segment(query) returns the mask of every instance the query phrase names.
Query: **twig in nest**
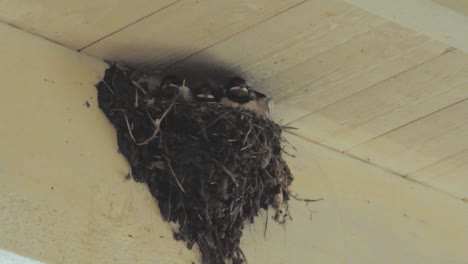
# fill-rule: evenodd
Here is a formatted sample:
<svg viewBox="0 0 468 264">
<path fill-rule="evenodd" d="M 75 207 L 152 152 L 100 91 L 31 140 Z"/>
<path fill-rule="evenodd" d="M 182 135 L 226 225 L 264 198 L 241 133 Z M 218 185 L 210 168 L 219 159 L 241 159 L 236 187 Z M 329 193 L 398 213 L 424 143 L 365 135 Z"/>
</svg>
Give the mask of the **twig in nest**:
<svg viewBox="0 0 468 264">
<path fill-rule="evenodd" d="M 291 143 L 290 142 L 290 141 L 285 138 L 282 138 L 282 141 L 286 143 L 290 146 L 291 146 L 294 151 L 297 151 L 297 148 Z"/>
<path fill-rule="evenodd" d="M 136 142 L 136 141 L 133 135 L 130 123 L 129 122 L 128 118 L 126 114 L 125 110 L 115 110 L 117 111 L 121 111 L 124 115 L 125 120 L 129 134 L 130 134 L 130 136 L 134 142 L 135 144 Z"/>
<path fill-rule="evenodd" d="M 103 82 L 108 89 L 113 95 L 114 97 L 115 95 L 115 94 L 113 90 L 111 88 L 107 83 L 107 82 L 103 80 Z"/>
<path fill-rule="evenodd" d="M 269 211 L 267 207 L 266 212 L 266 218 L 265 225 L 264 234 L 264 238 L 266 238 L 267 229 L 268 225 Z"/>
<path fill-rule="evenodd" d="M 114 72 L 111 82 L 112 86 L 112 87 L 116 87 L 115 82 L 114 84 L 115 78 L 117 75 L 117 71 Z"/>
<path fill-rule="evenodd" d="M 237 188 L 239 186 L 236 180 L 236 176 L 237 177 L 234 173 L 229 170 L 223 165 L 218 162 L 218 161 L 213 159 L 213 162 L 219 167 L 231 178 Z"/>
<path fill-rule="evenodd" d="M 168 216 L 167 218 L 170 222 L 171 216 L 171 203 L 172 189 L 170 185 L 169 187 L 169 192 L 168 207 Z"/>
<path fill-rule="evenodd" d="M 152 121 L 154 128 L 153 134 L 148 138 L 142 142 L 138 143 L 135 143 L 139 146 L 147 144 L 156 137 L 160 129 L 160 124 L 174 106 L 175 105 L 175 101 L 172 102 L 172 103 L 166 110 L 161 117 L 161 118 L 154 120 L 152 118 L 148 112 L 147 113 L 149 117 Z"/>
<path fill-rule="evenodd" d="M 287 155 L 294 158 L 297 156 L 294 155 L 289 153 L 283 149 L 281 151 Z"/>
<path fill-rule="evenodd" d="M 316 202 L 324 200 L 323 198 L 315 199 L 299 198 L 298 196 L 291 193 L 289 195 L 295 199 L 295 200 L 299 201 L 303 201 L 307 203 L 314 202 Z"/>
<path fill-rule="evenodd" d="M 249 264 L 248 263 L 247 259 L 244 253 L 241 248 L 238 248 L 237 252 L 238 251 L 242 257 L 245 263 L 245 264 Z"/>
<path fill-rule="evenodd" d="M 197 133 L 199 134 L 203 132 L 208 128 L 214 124 L 219 120 L 225 116 L 230 113 L 230 111 L 226 111 L 225 113 L 221 115 L 208 125 L 205 127 L 200 131 Z"/>
<path fill-rule="evenodd" d="M 249 148 L 250 147 L 251 147 L 255 144 L 253 143 L 251 144 L 250 144 L 240 149 L 240 151 L 243 151 Z"/>
<path fill-rule="evenodd" d="M 247 132 L 242 145 L 244 146 L 246 144 L 248 137 L 250 134 L 252 130 L 252 123 L 250 119 L 250 126 L 248 132 Z"/>
<path fill-rule="evenodd" d="M 267 175 L 268 176 L 271 178 L 273 178 L 273 176 L 267 171 L 269 170 L 263 170 Z"/>
<path fill-rule="evenodd" d="M 178 186 L 185 195 L 185 191 L 178 179 L 170 163 L 170 159 L 168 157 L 164 156 L 163 156 L 166 160 L 166 162 L 168 166 L 170 172 L 175 179 L 176 182 Z"/>
<path fill-rule="evenodd" d="M 298 128 L 286 125 L 282 126 L 280 126 L 281 129 L 286 131 L 289 130 L 297 130 Z"/>
<path fill-rule="evenodd" d="M 132 84 L 140 90 L 141 90 L 146 96 L 147 92 L 138 82 L 134 81 L 132 81 Z"/>
<path fill-rule="evenodd" d="M 135 108 L 138 108 L 138 89 L 135 89 Z"/>
</svg>

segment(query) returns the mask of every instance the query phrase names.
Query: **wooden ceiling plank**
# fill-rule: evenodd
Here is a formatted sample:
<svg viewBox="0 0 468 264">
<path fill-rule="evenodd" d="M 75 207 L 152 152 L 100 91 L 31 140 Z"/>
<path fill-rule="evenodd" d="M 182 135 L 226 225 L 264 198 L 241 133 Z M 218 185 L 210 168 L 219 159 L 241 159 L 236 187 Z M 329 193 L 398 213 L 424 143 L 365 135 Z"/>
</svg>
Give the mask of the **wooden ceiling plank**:
<svg viewBox="0 0 468 264">
<path fill-rule="evenodd" d="M 466 117 L 468 116 L 468 100 L 465 100 L 446 109 L 431 115 L 425 118 L 351 149 L 347 153 L 369 161 L 380 166 L 390 169 L 403 175 L 407 175 L 419 170 L 444 159 L 467 149 L 468 147 L 468 121 Z"/>
<path fill-rule="evenodd" d="M 448 48 L 446 45 L 402 28 L 396 24 L 390 23 L 385 25 L 353 39 L 348 42 L 279 74 L 258 85 L 262 87 L 277 87 L 271 94 L 276 103 L 275 108 L 275 117 L 279 120 L 284 119 L 284 122 L 291 122 L 366 89 L 426 62 L 438 56 Z"/>
<path fill-rule="evenodd" d="M 435 2 L 440 5 L 453 10 L 454 11 L 462 14 L 466 16 L 468 16 L 468 1 L 462 0 L 432 0 Z"/>
<path fill-rule="evenodd" d="M 341 1 L 332 0 L 326 1 L 312 0 L 257 25 L 245 31 L 171 66 L 174 71 L 186 65 L 193 65 L 204 64 L 210 72 L 216 73 L 219 64 L 229 65 L 232 72 L 241 75 L 254 85 L 267 78 L 293 66 L 303 62 L 349 40 L 358 35 L 362 34 L 386 23 L 387 21 Z M 272 92 L 270 87 L 255 87 L 264 92 Z"/>
<path fill-rule="evenodd" d="M 304 136 L 339 150 L 345 150 L 373 139 L 397 128 L 454 104 L 468 97 L 468 57 L 459 50 L 454 50 L 395 77 L 382 82 L 371 88 L 362 91 L 324 108 L 300 120 L 293 122 L 294 126 L 306 127 L 310 124 L 318 127 L 312 130 L 303 130 Z"/>
<path fill-rule="evenodd" d="M 419 170 L 407 176 L 415 180 L 432 186 L 438 189 L 454 194 L 460 198 L 468 201 L 468 149 L 463 151 Z"/>
<path fill-rule="evenodd" d="M 21 29 L 74 49 L 80 49 L 87 45 L 108 35 L 146 16 L 151 15 L 168 6 L 178 1 L 176 0 L 163 0 L 159 1 L 145 0 L 126 1 L 122 0 L 101 1 L 89 0 L 74 1 L 52 0 L 20 1 L 6 1 L 4 0 L 0 2 L 0 20 Z"/>
<path fill-rule="evenodd" d="M 215 0 L 199 1 L 189 0 L 191 1 L 181 1 L 144 20 L 113 35 L 85 49 L 84 53 L 110 60 L 116 59 L 125 61 L 138 66 L 156 69 L 170 65 L 225 39 L 241 32 L 294 6 L 301 4 L 304 0 L 260 0 L 252 2 L 247 0 L 235 1 L 219 1 Z"/>
</svg>

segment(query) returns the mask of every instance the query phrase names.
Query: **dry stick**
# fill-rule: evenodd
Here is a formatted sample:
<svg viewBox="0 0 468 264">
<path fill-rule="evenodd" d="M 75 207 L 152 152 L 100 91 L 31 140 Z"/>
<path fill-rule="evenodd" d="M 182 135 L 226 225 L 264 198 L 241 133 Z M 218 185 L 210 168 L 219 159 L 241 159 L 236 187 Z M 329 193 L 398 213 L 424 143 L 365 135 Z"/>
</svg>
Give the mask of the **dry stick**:
<svg viewBox="0 0 468 264">
<path fill-rule="evenodd" d="M 295 199 L 299 201 L 304 201 L 306 203 L 306 207 L 309 212 L 310 216 L 309 217 L 311 221 L 312 219 L 312 214 L 316 211 L 312 211 L 309 207 L 309 203 L 313 202 L 317 202 L 325 199 L 319 198 L 321 199 L 306 199 L 298 198 L 297 195 L 295 195 L 291 193 L 288 195 L 290 195 Z"/>
<path fill-rule="evenodd" d="M 273 178 L 273 176 L 267 171 L 269 170 L 264 169 L 263 171 L 271 178 Z"/>
<path fill-rule="evenodd" d="M 138 89 L 135 89 L 135 108 L 138 108 Z"/>
<path fill-rule="evenodd" d="M 281 149 L 282 152 L 291 157 L 295 158 L 296 156 L 292 154 L 289 153 L 283 149 Z"/>
<path fill-rule="evenodd" d="M 121 111 L 123 112 L 126 123 L 130 136 L 134 142 L 135 144 L 136 142 L 136 141 L 133 135 L 131 127 L 128 119 L 126 114 L 124 110 Z"/>
<path fill-rule="evenodd" d="M 253 143 L 251 144 L 250 144 L 240 149 L 240 151 L 243 151 L 254 145 L 254 143 Z"/>
<path fill-rule="evenodd" d="M 249 135 L 250 135 L 252 128 L 252 120 L 250 120 L 250 126 L 248 131 L 245 137 L 242 145 L 244 146 L 246 143 Z"/>
<path fill-rule="evenodd" d="M 288 194 L 293 197 L 295 200 L 299 201 L 303 201 L 307 203 L 314 202 L 316 202 L 324 200 L 323 198 L 315 199 L 299 198 L 298 196 L 291 193 Z"/>
<path fill-rule="evenodd" d="M 285 131 L 290 130 L 298 130 L 298 128 L 286 125 L 281 126 L 279 127 L 283 130 L 287 130 Z"/>
<path fill-rule="evenodd" d="M 181 199 L 180 203 L 182 206 L 184 213 L 184 222 L 180 230 L 181 233 L 182 231 L 185 227 L 187 218 L 187 215 L 183 200 L 180 196 L 182 195 L 179 192 L 180 201 Z"/>
<path fill-rule="evenodd" d="M 297 151 L 297 149 L 293 144 L 288 141 L 290 140 L 286 140 L 288 139 L 283 137 L 282 140 L 286 143 L 290 145 L 288 146 L 291 146 L 294 151 Z M 288 132 L 287 130 L 286 132 Z"/>
<path fill-rule="evenodd" d="M 143 94 L 145 94 L 146 96 L 147 92 L 141 85 L 134 81 L 132 81 L 132 84 L 143 92 Z"/>
<path fill-rule="evenodd" d="M 116 86 L 114 82 L 115 80 L 116 74 L 117 76 L 117 71 L 114 72 L 111 82 L 113 88 L 114 87 Z"/>
<path fill-rule="evenodd" d="M 185 191 L 178 179 L 170 163 L 169 157 L 168 159 L 165 155 L 164 157 L 166 160 L 169 170 L 174 178 L 175 178 L 177 184 L 184 194 L 185 194 Z"/>
<path fill-rule="evenodd" d="M 238 250 L 241 254 L 243 258 L 243 260 L 244 260 L 246 264 L 248 264 L 247 258 L 246 257 L 244 253 L 240 247 L 239 246 Z"/>
<path fill-rule="evenodd" d="M 253 135 L 259 144 L 261 145 L 265 148 L 268 147 L 264 145 L 259 138 L 255 132 Z M 257 126 L 254 124 L 252 125 L 254 126 L 261 129 L 261 127 Z"/>
<path fill-rule="evenodd" d="M 147 113 L 149 117 L 152 121 L 155 129 L 154 130 L 152 135 L 147 139 L 142 142 L 135 144 L 139 146 L 147 144 L 156 137 L 160 129 L 160 124 L 175 104 L 175 100 L 166 110 L 163 114 L 160 119 L 153 120 L 147 110 Z"/>
<path fill-rule="evenodd" d="M 205 127 L 200 131 L 197 133 L 199 134 L 203 132 L 209 127 L 211 126 L 226 115 L 230 113 L 230 111 L 226 111 L 226 112 L 217 118 L 207 126 Z"/>
<path fill-rule="evenodd" d="M 237 177 L 234 173 L 229 170 L 224 166 L 217 161 L 218 160 L 213 159 L 214 163 L 219 167 L 229 176 L 230 176 L 230 177 L 236 186 L 237 187 L 239 186 L 235 178 Z"/>
<path fill-rule="evenodd" d="M 171 221 L 171 203 L 172 189 L 170 185 L 169 187 L 169 192 L 168 207 L 168 221 Z"/>
<path fill-rule="evenodd" d="M 113 95 L 114 97 L 115 95 L 115 94 L 113 90 L 111 88 L 104 79 L 103 82 L 108 89 Z"/>
</svg>

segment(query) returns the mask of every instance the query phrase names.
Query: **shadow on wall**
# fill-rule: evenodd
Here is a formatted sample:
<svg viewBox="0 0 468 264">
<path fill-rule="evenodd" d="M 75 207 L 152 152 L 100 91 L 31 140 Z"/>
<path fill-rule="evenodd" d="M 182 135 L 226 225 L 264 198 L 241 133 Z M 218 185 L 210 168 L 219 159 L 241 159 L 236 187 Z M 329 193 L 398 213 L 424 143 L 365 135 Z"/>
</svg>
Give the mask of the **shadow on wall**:
<svg viewBox="0 0 468 264">
<path fill-rule="evenodd" d="M 191 83 L 195 83 L 205 81 L 209 79 L 215 81 L 221 81 L 234 76 L 239 76 L 245 78 L 248 83 L 254 83 L 253 79 L 241 74 L 240 66 L 232 62 L 224 61 L 216 58 L 216 56 L 209 55 L 201 57 L 184 57 L 180 55 L 187 53 L 181 50 L 159 48 L 157 53 L 152 50 L 144 51 L 140 50 L 135 46 L 130 49 L 127 47 L 116 47 L 117 50 L 121 49 L 124 56 L 118 58 L 106 58 L 106 62 L 116 62 L 128 65 L 141 71 L 149 75 L 154 75 L 163 76 L 169 74 L 175 74 Z M 129 50 L 137 50 L 134 57 L 130 58 Z M 149 54 L 145 58 L 139 54 Z M 114 50 L 113 54 L 120 54 Z"/>
<path fill-rule="evenodd" d="M 228 62 L 225 58 L 221 59 L 215 55 L 204 52 L 203 55 L 197 54 L 186 57 L 181 54 L 186 54 L 183 49 L 165 48 L 158 48 L 157 52 L 146 47 L 139 49 L 137 45 L 130 47 L 114 47 L 113 54 L 125 54 L 116 58 L 109 58 L 105 61 L 121 63 L 136 69 L 148 75 L 152 75 L 157 77 L 161 80 L 165 75 L 176 75 L 185 80 L 189 86 L 198 84 L 209 80 L 215 82 L 223 82 L 234 76 L 239 76 L 243 78 L 256 90 L 268 96 L 269 96 L 275 87 L 262 87 L 254 85 L 262 80 L 257 79 L 244 71 L 243 66 L 237 63 L 234 58 Z M 269 103 L 272 114 L 272 118 L 275 119 L 274 108 L 277 103 L 274 98 L 270 98 Z M 276 122 L 282 123 L 282 117 L 281 119 Z M 140 54 L 148 54 L 144 57 Z M 136 56 L 131 56 L 133 52 Z"/>
</svg>

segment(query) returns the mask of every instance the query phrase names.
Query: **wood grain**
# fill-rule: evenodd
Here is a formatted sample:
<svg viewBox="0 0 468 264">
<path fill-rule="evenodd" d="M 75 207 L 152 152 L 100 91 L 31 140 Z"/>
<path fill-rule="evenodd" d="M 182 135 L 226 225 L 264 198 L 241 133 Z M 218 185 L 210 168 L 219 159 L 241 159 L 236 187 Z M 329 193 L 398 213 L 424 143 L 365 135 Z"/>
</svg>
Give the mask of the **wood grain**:
<svg viewBox="0 0 468 264">
<path fill-rule="evenodd" d="M 273 95 L 276 102 L 275 116 L 278 121 L 282 119 L 287 123 L 299 119 L 339 101 L 419 65 L 443 53 L 447 46 L 426 37 L 405 29 L 398 25 L 392 23 L 388 23 L 373 30 L 358 36 L 341 45 L 278 74 L 258 84 L 261 87 L 279 87 Z"/>
<path fill-rule="evenodd" d="M 468 99 L 449 107 L 382 136 L 351 149 L 347 152 L 360 158 L 390 169 L 403 175 L 407 175 L 465 150 L 468 148 Z M 468 86 L 464 85 L 465 91 L 468 90 Z"/>
<path fill-rule="evenodd" d="M 303 2 L 303 0 L 265 0 L 251 1 L 247 0 L 235 1 L 226 1 L 208 0 L 202 1 L 189 0 L 178 2 L 156 14 L 105 39 L 83 50 L 84 53 L 105 59 L 119 59 L 149 69 L 155 69 L 167 66 L 240 32 L 244 31 L 260 22 L 276 15 L 294 6 Z"/>
<path fill-rule="evenodd" d="M 114 32 L 147 16 L 155 13 L 167 6 L 177 2 L 177 0 L 162 0 L 158 1 L 144 0 L 129 1 L 121 0 L 87 0 L 73 1 L 51 0 L 18 1 L 12 0 L 0 0 L 0 21 L 2 21 L 24 30 L 75 49 L 80 49 Z"/>
<path fill-rule="evenodd" d="M 300 134 L 313 140 L 340 150 L 346 150 L 352 147 L 370 140 L 420 118 L 424 117 L 441 109 L 447 107 L 468 97 L 468 56 L 457 50 L 455 50 L 437 57 L 427 62 L 387 80 L 319 110 L 293 123 L 294 126 L 305 128 L 315 126 L 310 130 L 303 129 Z"/>
<path fill-rule="evenodd" d="M 432 186 L 440 190 L 452 193 L 462 199 L 468 200 L 468 145 L 467 149 L 461 152 L 441 160 L 408 175 L 408 177 L 418 181 Z"/>
<path fill-rule="evenodd" d="M 244 31 L 181 61 L 171 66 L 169 71 L 176 71 L 189 65 L 202 65 L 214 76 L 220 73 L 219 65 L 228 65 L 232 73 L 238 74 L 245 78 L 258 89 L 271 95 L 278 89 L 286 88 L 279 85 L 267 86 L 256 85 L 261 81 L 329 50 L 357 36 L 388 22 L 384 20 L 343 2 L 335 0 L 326 1 L 310 0 Z"/>
</svg>

